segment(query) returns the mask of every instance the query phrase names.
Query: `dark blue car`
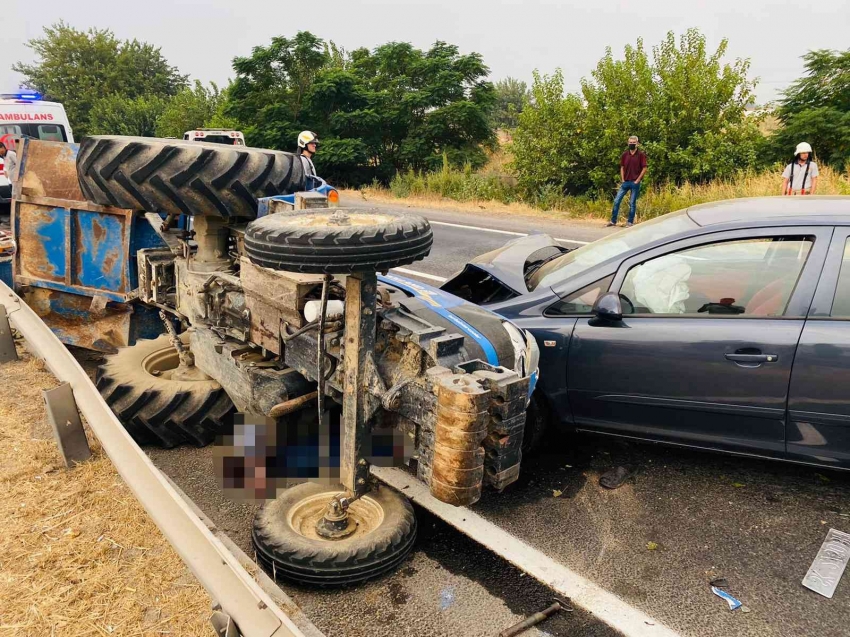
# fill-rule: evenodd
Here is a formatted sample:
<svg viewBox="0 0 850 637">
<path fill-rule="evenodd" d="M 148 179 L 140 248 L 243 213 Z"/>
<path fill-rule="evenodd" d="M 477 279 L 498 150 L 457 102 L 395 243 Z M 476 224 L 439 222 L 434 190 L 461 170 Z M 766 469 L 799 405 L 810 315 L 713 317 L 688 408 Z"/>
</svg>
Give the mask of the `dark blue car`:
<svg viewBox="0 0 850 637">
<path fill-rule="evenodd" d="M 567 250 L 545 235 L 530 235 L 477 258 L 442 286 L 445 290 L 491 309 L 532 333 L 539 343 L 541 377 L 532 406 L 540 425 L 550 417 L 572 429 L 850 470 L 850 197 L 779 197 L 735 200 L 697 206 L 637 225 L 575 250 Z"/>
</svg>

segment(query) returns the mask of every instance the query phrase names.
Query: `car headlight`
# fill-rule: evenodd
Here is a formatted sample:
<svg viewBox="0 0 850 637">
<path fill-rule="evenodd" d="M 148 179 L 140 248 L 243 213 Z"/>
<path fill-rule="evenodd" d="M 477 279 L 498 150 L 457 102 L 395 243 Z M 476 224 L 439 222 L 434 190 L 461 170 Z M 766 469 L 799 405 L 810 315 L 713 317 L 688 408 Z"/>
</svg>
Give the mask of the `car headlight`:
<svg viewBox="0 0 850 637">
<path fill-rule="evenodd" d="M 514 371 L 521 376 L 527 376 L 537 367 L 537 363 L 530 365 L 530 354 L 528 344 L 528 340 L 523 332 L 515 325 L 506 321 L 502 321 L 502 325 L 510 338 L 514 351 Z M 540 360 L 540 354 L 538 351 L 536 359 Z M 535 342 L 535 351 L 538 345 Z"/>
<path fill-rule="evenodd" d="M 527 344 L 527 348 L 529 353 L 528 358 L 528 365 L 529 373 L 533 373 L 539 369 L 540 355 L 539 347 L 533 335 L 529 332 L 525 330 L 525 335 Z"/>
</svg>

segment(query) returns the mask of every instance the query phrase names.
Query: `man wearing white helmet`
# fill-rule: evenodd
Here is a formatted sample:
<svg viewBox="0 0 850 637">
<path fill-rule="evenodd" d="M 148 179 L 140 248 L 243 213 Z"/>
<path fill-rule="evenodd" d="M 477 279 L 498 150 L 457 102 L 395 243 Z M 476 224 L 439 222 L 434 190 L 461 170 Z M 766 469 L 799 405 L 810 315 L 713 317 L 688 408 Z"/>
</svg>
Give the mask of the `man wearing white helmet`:
<svg viewBox="0 0 850 637">
<path fill-rule="evenodd" d="M 318 138 L 316 134 L 310 131 L 302 131 L 298 136 L 298 147 L 296 152 L 300 157 L 304 170 L 305 177 L 313 177 L 317 176 L 315 168 L 312 159 L 318 148 Z"/>
<path fill-rule="evenodd" d="M 809 143 L 803 142 L 796 147 L 794 160 L 783 171 L 782 195 L 808 195 L 815 194 L 819 172 L 817 164 L 812 159 L 812 149 Z"/>
</svg>

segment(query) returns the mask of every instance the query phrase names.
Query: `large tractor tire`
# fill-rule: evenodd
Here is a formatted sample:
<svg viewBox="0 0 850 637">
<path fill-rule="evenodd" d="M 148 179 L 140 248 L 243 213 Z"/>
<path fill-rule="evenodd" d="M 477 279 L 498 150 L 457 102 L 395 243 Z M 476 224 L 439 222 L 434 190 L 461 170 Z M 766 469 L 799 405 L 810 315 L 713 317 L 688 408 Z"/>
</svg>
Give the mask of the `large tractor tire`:
<svg viewBox="0 0 850 637">
<path fill-rule="evenodd" d="M 395 569 L 405 560 L 415 543 L 417 525 L 414 512 L 407 498 L 386 486 L 371 492 L 350 504 L 348 512 L 351 524 L 356 524 L 356 529 L 348 536 L 338 539 L 326 539 L 317 533 L 315 525 L 324 515 L 328 503 L 341 490 L 315 483 L 305 483 L 287 489 L 281 496 L 265 505 L 255 516 L 252 537 L 258 563 L 278 580 L 319 587 L 337 587 L 355 584 L 374 578 Z"/>
<path fill-rule="evenodd" d="M 77 172 L 83 193 L 89 200 L 99 204 L 173 214 L 206 215 L 228 218 L 254 219 L 257 211 L 257 198 L 295 192 L 304 189 L 305 177 L 301 160 L 292 153 L 227 145 L 149 138 L 114 136 L 93 136 L 82 139 L 77 160 Z"/>
<path fill-rule="evenodd" d="M 245 250 L 250 260 L 257 265 L 277 270 L 306 273 L 333 274 L 347 274 L 355 272 L 384 271 L 419 261 L 429 254 L 433 240 L 430 224 L 425 218 L 375 210 L 353 210 L 329 209 L 269 215 L 248 224 L 245 235 Z"/>
<path fill-rule="evenodd" d="M 98 370 L 96 382 L 101 394 L 135 441 L 141 445 L 150 445 L 170 448 L 183 444 L 201 447 L 212 443 L 235 408 L 231 400 L 218 383 L 194 369 L 191 379 L 171 377 L 179 362 L 178 353 L 167 336 L 163 335 L 156 339 L 139 341 L 133 346 L 122 348 L 115 354 L 107 357 L 106 361 Z M 188 337 L 184 333 L 181 339 L 188 348 Z"/>
</svg>

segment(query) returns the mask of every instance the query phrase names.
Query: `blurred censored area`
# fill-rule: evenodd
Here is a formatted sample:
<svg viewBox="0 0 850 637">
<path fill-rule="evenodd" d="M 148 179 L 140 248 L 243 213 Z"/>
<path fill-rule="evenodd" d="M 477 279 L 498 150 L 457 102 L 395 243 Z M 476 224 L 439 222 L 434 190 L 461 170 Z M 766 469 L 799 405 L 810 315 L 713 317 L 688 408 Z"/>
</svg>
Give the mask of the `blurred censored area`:
<svg viewBox="0 0 850 637">
<path fill-rule="evenodd" d="M 333 406 L 327 411 L 321 425 L 314 409 L 307 409 L 278 420 L 255 414 L 235 413 L 232 422 L 217 439 L 213 452 L 214 463 L 219 485 L 230 499 L 260 501 L 275 499 L 286 488 L 305 482 L 315 482 L 328 485 L 339 485 L 341 407 Z M 413 453 L 413 439 L 398 429 L 374 427 L 372 433 L 369 448 L 363 450 L 363 455 L 370 463 L 378 466 L 397 467 L 405 465 Z"/>
</svg>

